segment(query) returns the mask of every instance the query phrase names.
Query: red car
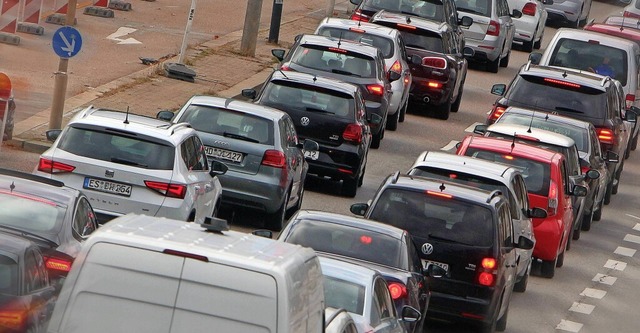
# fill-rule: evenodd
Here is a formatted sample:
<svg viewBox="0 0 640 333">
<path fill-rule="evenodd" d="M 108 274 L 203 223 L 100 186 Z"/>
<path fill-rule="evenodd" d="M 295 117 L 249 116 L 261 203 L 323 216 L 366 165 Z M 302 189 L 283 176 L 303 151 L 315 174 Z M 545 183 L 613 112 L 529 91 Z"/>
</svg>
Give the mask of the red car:
<svg viewBox="0 0 640 333">
<path fill-rule="evenodd" d="M 631 28 L 625 28 L 624 26 L 599 23 L 593 23 L 582 28 L 585 30 L 597 32 L 622 38 L 632 41 L 640 45 L 640 30 Z"/>
<path fill-rule="evenodd" d="M 555 272 L 555 268 L 563 265 L 565 248 L 567 249 L 574 217 L 570 195 L 585 196 L 587 191 L 586 187 L 579 185 L 574 185 L 571 189 L 567 167 L 567 162 L 562 154 L 545 149 L 514 141 L 487 137 L 468 136 L 458 145 L 457 154 L 491 161 L 514 166 L 522 171 L 527 189 L 529 202 L 531 206 L 547 208 L 547 218 L 536 218 L 532 220 L 536 242 L 533 252 L 534 262 L 541 261 L 541 272 L 544 277 L 552 278 Z"/>
</svg>

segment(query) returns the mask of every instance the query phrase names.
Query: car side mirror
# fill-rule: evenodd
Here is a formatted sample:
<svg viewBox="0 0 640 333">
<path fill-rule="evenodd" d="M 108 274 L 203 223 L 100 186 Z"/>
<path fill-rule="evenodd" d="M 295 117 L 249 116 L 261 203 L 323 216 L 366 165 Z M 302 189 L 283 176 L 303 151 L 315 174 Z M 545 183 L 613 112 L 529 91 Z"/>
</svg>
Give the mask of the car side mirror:
<svg viewBox="0 0 640 333">
<path fill-rule="evenodd" d="M 263 229 L 258 229 L 260 230 L 255 230 L 250 233 L 256 236 L 272 239 L 273 235 L 273 232 L 269 230 Z"/>
<path fill-rule="evenodd" d="M 401 74 L 395 71 L 391 71 L 391 69 L 388 73 L 388 78 L 390 82 L 392 82 L 396 81 L 401 78 Z"/>
<path fill-rule="evenodd" d="M 367 118 L 369 118 L 368 121 L 369 123 L 378 125 L 382 123 L 383 118 L 380 115 L 373 113 Z"/>
<path fill-rule="evenodd" d="M 471 17 L 467 16 L 463 16 L 462 18 L 459 18 L 458 22 L 460 26 L 467 27 L 471 26 L 473 24 L 473 20 Z"/>
<path fill-rule="evenodd" d="M 640 111 L 640 109 L 636 107 L 632 106 L 630 109 L 625 112 L 625 120 L 636 124 L 637 120 L 638 111 Z"/>
<path fill-rule="evenodd" d="M 469 58 L 474 56 L 475 54 L 475 50 L 469 47 L 464 47 L 462 51 L 463 56 Z"/>
<path fill-rule="evenodd" d="M 582 185 L 573 185 L 571 193 L 571 195 L 578 197 L 584 197 L 586 196 L 588 191 L 586 187 Z"/>
<path fill-rule="evenodd" d="M 173 118 L 175 116 L 174 112 L 167 110 L 162 110 L 157 113 L 156 118 L 165 121 L 170 122 Z"/>
<path fill-rule="evenodd" d="M 46 136 L 47 140 L 53 142 L 58 138 L 62 131 L 61 129 L 53 129 L 51 130 L 47 130 L 46 132 Z"/>
<path fill-rule="evenodd" d="M 225 174 L 228 170 L 228 169 L 227 165 L 219 161 L 212 161 L 211 164 L 211 169 L 209 173 L 212 177 L 220 176 L 221 175 Z"/>
<path fill-rule="evenodd" d="M 591 169 L 586 172 L 585 177 L 588 179 L 597 179 L 600 177 L 600 173 L 599 171 L 594 169 Z"/>
<path fill-rule="evenodd" d="M 352 4 L 357 6 L 358 5 L 363 1 L 361 0 L 350 0 L 350 4 L 351 2 Z"/>
<path fill-rule="evenodd" d="M 410 59 L 408 59 L 410 63 L 418 65 L 422 64 L 422 57 L 421 57 L 417 55 L 412 55 L 408 57 Z"/>
<path fill-rule="evenodd" d="M 308 139 L 305 139 L 302 145 L 302 149 L 305 151 L 318 151 L 319 149 L 319 145 L 316 141 Z"/>
<path fill-rule="evenodd" d="M 364 216 L 369 207 L 370 206 L 366 203 L 355 203 L 350 206 L 350 212 L 355 215 L 362 216 Z"/>
<path fill-rule="evenodd" d="M 403 322 L 411 323 L 416 322 L 417 322 L 421 319 L 421 315 L 420 311 L 413 307 L 408 305 L 404 305 L 402 308 L 401 318 Z"/>
<path fill-rule="evenodd" d="M 432 264 L 428 264 L 427 268 L 423 269 L 423 275 L 424 275 L 431 278 L 440 278 L 446 276 L 447 272 L 445 269 L 437 265 Z"/>
<path fill-rule="evenodd" d="M 542 56 L 542 54 L 537 52 L 532 52 L 531 54 L 530 52 L 528 59 L 532 64 L 537 65 L 540 63 Z"/>
<path fill-rule="evenodd" d="M 476 125 L 473 131 L 474 135 L 475 134 L 483 135 L 486 134 L 488 127 L 488 125 L 482 124 L 478 124 L 480 125 Z"/>
<path fill-rule="evenodd" d="M 278 59 L 279 61 L 283 61 L 285 53 L 285 50 L 283 49 L 272 49 L 271 51 L 272 55 Z"/>
<path fill-rule="evenodd" d="M 533 248 L 535 244 L 532 240 L 526 237 L 522 236 L 521 235 L 518 239 L 518 241 L 515 245 L 515 247 L 522 249 L 528 250 L 533 249 Z"/>
<path fill-rule="evenodd" d="M 506 85 L 504 84 L 494 84 L 492 87 L 490 92 L 494 95 L 503 96 L 506 90 Z"/>
<path fill-rule="evenodd" d="M 547 216 L 547 211 L 544 209 L 536 207 L 532 208 L 530 208 L 526 215 L 530 218 L 546 218 Z"/>
<path fill-rule="evenodd" d="M 512 18 L 521 18 L 523 14 L 522 13 L 520 10 L 515 9 L 511 12 L 513 13 L 510 15 Z"/>
<path fill-rule="evenodd" d="M 254 89 L 243 89 L 241 92 L 242 96 L 244 97 L 252 100 L 256 98 L 257 94 L 256 90 Z"/>
<path fill-rule="evenodd" d="M 618 163 L 619 161 L 619 155 L 616 153 L 612 151 L 607 151 L 606 155 L 605 156 L 605 161 L 609 163 Z"/>
</svg>

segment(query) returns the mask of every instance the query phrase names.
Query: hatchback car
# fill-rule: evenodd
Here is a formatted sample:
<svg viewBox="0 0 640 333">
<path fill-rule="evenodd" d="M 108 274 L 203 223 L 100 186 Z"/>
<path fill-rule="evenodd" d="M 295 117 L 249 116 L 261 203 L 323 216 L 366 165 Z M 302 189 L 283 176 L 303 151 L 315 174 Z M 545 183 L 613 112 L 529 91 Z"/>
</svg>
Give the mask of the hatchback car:
<svg viewBox="0 0 640 333">
<path fill-rule="evenodd" d="M 272 53 L 281 63 L 278 68 L 282 71 L 295 71 L 307 73 L 316 76 L 325 76 L 351 83 L 360 87 L 366 103 L 367 120 L 374 114 L 382 118 L 382 123 L 369 122 L 373 136 L 371 147 L 377 150 L 384 135 L 385 126 L 388 117 L 389 103 L 391 95 L 391 83 L 401 78 L 398 72 L 385 68 L 384 57 L 381 50 L 373 46 L 338 38 L 314 35 L 298 35 L 294 44 L 285 56 L 285 49 L 273 49 Z"/>
<path fill-rule="evenodd" d="M 77 113 L 63 130 L 47 130 L 47 138 L 56 142 L 40 156 L 35 174 L 64 182 L 68 186 L 83 191 L 88 198 L 101 223 L 128 213 L 167 217 L 185 221 L 203 222 L 205 218 L 216 214 L 222 188 L 217 177 L 225 172 L 227 168 L 223 163 L 215 161 L 208 164 L 204 146 L 195 130 L 187 123 L 174 124 L 148 117 L 90 106 Z"/>
<path fill-rule="evenodd" d="M 415 244 L 420 250 L 420 255 L 425 268 L 435 264 L 448 272 L 441 278 L 433 280 L 430 286 L 432 293 L 428 315 L 435 318 L 478 323 L 489 331 L 506 330 L 508 309 L 516 277 L 516 248 L 530 249 L 534 246 L 533 241 L 525 237 L 516 237 L 513 228 L 509 203 L 499 190 L 488 191 L 440 180 L 401 175 L 397 171 L 383 181 L 370 203 L 359 203 L 351 206 L 351 212 L 369 219 L 389 224 L 409 231 Z"/>
<path fill-rule="evenodd" d="M 411 71 L 407 62 L 407 54 L 405 48 L 405 44 L 402 36 L 397 30 L 379 25 L 370 23 L 337 18 L 327 18 L 320 22 L 315 32 L 317 35 L 330 36 L 336 38 L 343 38 L 374 46 L 380 49 L 384 57 L 385 67 L 386 68 L 399 74 L 401 78 L 390 83 L 392 92 L 389 102 L 389 108 L 386 129 L 392 130 L 396 130 L 399 122 L 404 121 L 405 116 L 409 99 L 409 90 L 412 80 Z"/>
<path fill-rule="evenodd" d="M 38 245 L 25 238 L 0 231 L 0 312 L 1 316 L 0 325 L 0 331 L 10 333 L 37 332 L 43 332 L 52 314 L 53 308 L 57 298 L 57 293 L 50 283 L 44 259 Z"/>
<path fill-rule="evenodd" d="M 610 17 L 605 21 L 611 23 L 588 23 L 583 29 L 587 31 L 592 31 L 622 38 L 633 41 L 637 44 L 640 44 L 640 32 L 638 24 L 639 19 L 625 18 L 625 20 L 616 20 Z"/>
<path fill-rule="evenodd" d="M 414 323 L 420 320 L 421 316 L 418 310 L 407 305 L 403 307 L 399 314 L 396 310 L 387 283 L 380 273 L 370 268 L 355 264 L 342 261 L 331 257 L 319 256 L 323 278 L 325 305 L 333 308 L 344 309 L 349 312 L 355 322 L 359 332 L 377 332 L 400 333 L 408 332 L 402 322 Z"/>
<path fill-rule="evenodd" d="M 371 19 L 371 22 L 399 30 L 404 38 L 407 55 L 410 59 L 410 66 L 413 77 L 410 94 L 410 101 L 414 107 L 433 112 L 437 118 L 447 120 L 451 112 L 457 112 L 460 107 L 468 65 L 463 53 L 470 56 L 474 51 L 468 47 L 463 50 L 458 50 L 452 42 L 454 38 L 454 32 L 448 24 L 431 21 L 416 17 L 412 18 L 405 15 L 384 11 L 377 12 Z"/>
<path fill-rule="evenodd" d="M 465 45 L 470 47 L 475 51 L 471 59 L 477 61 L 482 62 L 487 64 L 487 70 L 496 74 L 499 67 L 507 67 L 509 62 L 512 44 L 515 32 L 515 28 L 512 18 L 518 18 L 522 16 L 522 12 L 517 9 L 510 10 L 507 0 L 455 0 L 457 10 L 460 15 L 467 15 L 473 19 L 473 24 L 464 29 Z"/>
<path fill-rule="evenodd" d="M 640 29 L 640 10 L 637 18 L 625 16 L 615 15 L 611 15 L 606 18 L 603 23 L 608 25 L 612 25 L 625 28 Z"/>
<path fill-rule="evenodd" d="M 579 185 L 571 185 L 568 175 L 566 161 L 564 155 L 556 152 L 522 143 L 493 138 L 473 136 L 469 135 L 462 141 L 457 151 L 458 154 L 510 165 L 522 170 L 527 188 L 530 205 L 547 208 L 547 218 L 533 218 L 533 224 L 536 243 L 533 252 L 533 257 L 541 261 L 541 272 L 544 277 L 551 278 L 555 275 L 555 268 L 563 266 L 565 251 L 568 245 L 574 218 L 573 213 L 571 196 L 585 196 L 587 191 L 586 187 Z"/>
<path fill-rule="evenodd" d="M 253 98 L 257 104 L 277 108 L 289 114 L 300 140 L 313 139 L 319 144 L 319 149 L 305 151 L 304 155 L 309 164 L 309 173 L 321 177 L 328 177 L 335 180 L 342 180 L 341 194 L 353 197 L 363 182 L 369 150 L 372 140 L 372 134 L 368 123 L 381 124 L 382 118 L 376 114 L 372 114 L 367 118 L 364 99 L 361 90 L 357 86 L 345 82 L 304 73 L 275 71 L 267 79 L 259 93 L 251 89 L 243 90 L 245 97 Z"/>
<path fill-rule="evenodd" d="M 553 0 L 553 3 L 548 5 L 545 7 L 548 14 L 548 22 L 551 23 L 551 22 L 565 24 L 572 28 L 578 28 L 585 25 L 588 19 L 592 5 L 592 0 Z"/>
<path fill-rule="evenodd" d="M 553 3 L 553 0 L 507 0 L 510 9 L 517 9 L 522 12 L 522 16 L 518 18 L 512 18 L 515 28 L 515 33 L 513 39 L 515 43 L 521 44 L 524 51 L 531 52 L 534 48 L 538 49 L 541 47 L 548 15 L 545 6 Z"/>
<path fill-rule="evenodd" d="M 218 177 L 223 189 L 221 199 L 222 205 L 253 209 L 264 212 L 267 225 L 270 229 L 280 230 L 287 214 L 291 214 L 301 207 L 308 164 L 304 158 L 302 148 L 308 151 L 318 151 L 318 144 L 310 139 L 300 143 L 291 117 L 280 110 L 236 100 L 210 96 L 194 96 L 175 114 L 169 111 L 161 111 L 157 117 L 175 123 L 187 122 L 196 130 L 204 145 L 205 153 L 210 161 L 217 160 L 227 165 L 228 169 L 226 173 Z"/>
<path fill-rule="evenodd" d="M 419 155 L 415 162 L 408 172 L 409 175 L 445 180 L 486 190 L 500 190 L 507 199 L 512 209 L 510 210 L 513 224 L 513 229 L 516 237 L 523 236 L 535 242 L 535 236 L 533 232 L 532 217 L 546 217 L 546 211 L 541 208 L 530 208 L 525 182 L 521 172 L 517 168 L 510 166 L 469 157 L 440 152 L 425 151 Z M 526 291 L 532 260 L 532 249 L 525 249 L 517 248 L 517 276 L 513 291 L 522 292 Z"/>
<path fill-rule="evenodd" d="M 39 246 L 40 250 L 44 257 L 44 263 L 52 284 L 59 291 L 83 243 L 98 227 L 97 219 L 87 197 L 81 191 L 65 186 L 62 182 L 26 173 L 4 169 L 0 169 L 0 231 L 29 239 Z"/>
</svg>

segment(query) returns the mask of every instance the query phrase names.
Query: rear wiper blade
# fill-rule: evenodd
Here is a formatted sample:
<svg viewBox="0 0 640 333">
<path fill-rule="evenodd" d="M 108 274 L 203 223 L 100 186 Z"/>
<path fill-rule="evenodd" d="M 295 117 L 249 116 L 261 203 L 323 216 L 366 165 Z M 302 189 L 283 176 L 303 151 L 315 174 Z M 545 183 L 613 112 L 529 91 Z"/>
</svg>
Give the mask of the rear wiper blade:
<svg viewBox="0 0 640 333">
<path fill-rule="evenodd" d="M 259 141 L 255 139 L 245 136 L 233 133 L 225 132 L 223 134 L 224 137 L 228 137 L 241 140 L 250 142 L 255 143 L 259 143 Z"/>
<path fill-rule="evenodd" d="M 555 110 L 560 111 L 570 112 L 575 113 L 584 113 L 583 111 L 575 109 L 559 106 L 555 107 Z"/>
<path fill-rule="evenodd" d="M 25 230 L 5 225 L 0 225 L 0 229 L 5 229 L 11 231 L 11 233 L 15 233 L 19 234 L 24 237 L 29 237 L 33 239 L 37 239 L 43 241 L 44 241 L 49 244 L 49 246 L 53 247 L 57 247 L 58 245 L 57 243 L 47 238 Z"/>
<path fill-rule="evenodd" d="M 405 47 L 407 47 L 421 49 L 425 49 L 425 47 L 423 46 L 412 44 L 405 44 Z"/>
<path fill-rule="evenodd" d="M 145 168 L 149 166 L 144 164 L 143 164 L 133 161 L 121 158 L 116 157 L 112 157 L 110 160 L 110 161 L 115 163 L 133 166 L 143 167 Z"/>
<path fill-rule="evenodd" d="M 331 69 L 332 73 L 341 74 L 343 75 L 356 76 L 360 77 L 360 75 L 347 71 L 338 69 Z"/>
<path fill-rule="evenodd" d="M 308 111 L 313 112 L 324 113 L 335 114 L 334 112 L 327 110 L 320 109 L 311 107 L 306 107 L 305 110 Z"/>
<path fill-rule="evenodd" d="M 447 242 L 463 244 L 464 245 L 472 245 L 452 239 L 437 235 L 431 234 L 432 233 L 428 234 L 429 238 L 436 240 L 447 241 Z"/>
</svg>

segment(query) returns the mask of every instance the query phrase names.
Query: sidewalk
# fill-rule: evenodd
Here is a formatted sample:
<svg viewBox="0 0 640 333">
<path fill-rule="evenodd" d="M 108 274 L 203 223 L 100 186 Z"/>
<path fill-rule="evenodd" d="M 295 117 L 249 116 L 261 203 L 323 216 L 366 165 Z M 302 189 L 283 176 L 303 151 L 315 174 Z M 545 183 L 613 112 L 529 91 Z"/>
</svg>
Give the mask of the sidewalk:
<svg viewBox="0 0 640 333">
<path fill-rule="evenodd" d="M 163 62 L 177 62 L 177 57 L 171 58 L 142 70 L 83 93 L 66 99 L 62 123 L 64 127 L 73 115 L 80 110 L 92 105 L 98 107 L 125 111 L 129 107 L 129 112 L 154 117 L 160 110 L 176 110 L 192 96 L 198 94 L 226 97 L 237 97 L 242 89 L 255 87 L 263 82 L 272 71 L 277 61 L 270 53 L 273 48 L 290 48 L 295 36 L 302 33 L 312 33 L 321 19 L 325 17 L 325 9 L 309 13 L 303 16 L 283 18 L 280 28 L 278 45 L 268 44 L 269 27 L 261 27 L 258 37 L 255 57 L 246 57 L 239 54 L 242 31 L 237 31 L 186 50 L 185 65 L 196 72 L 195 83 L 164 77 Z M 50 146 L 45 135 L 49 125 L 50 109 L 48 109 L 14 125 L 13 139 L 4 144 L 35 152 L 42 152 Z M 334 16 L 347 17 L 353 7 L 348 0 L 337 0 L 334 9 Z"/>
</svg>

